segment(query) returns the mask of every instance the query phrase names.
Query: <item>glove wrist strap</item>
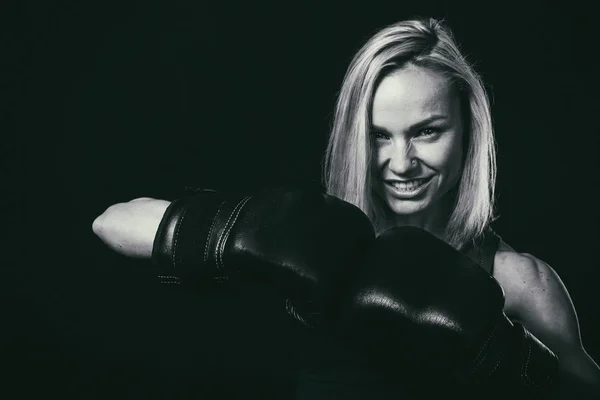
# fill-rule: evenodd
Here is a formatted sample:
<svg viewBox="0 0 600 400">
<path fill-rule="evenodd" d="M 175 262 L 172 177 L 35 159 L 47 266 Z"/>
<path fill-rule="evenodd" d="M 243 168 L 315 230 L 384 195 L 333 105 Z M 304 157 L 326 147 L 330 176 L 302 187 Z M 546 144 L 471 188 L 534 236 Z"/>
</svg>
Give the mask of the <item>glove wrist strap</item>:
<svg viewBox="0 0 600 400">
<path fill-rule="evenodd" d="M 213 191 L 202 191 L 192 196 L 187 196 L 176 200 L 169 205 L 160 223 L 153 243 L 152 260 L 157 272 L 160 282 L 166 284 L 179 284 L 204 279 L 208 276 L 216 277 L 216 267 L 208 262 L 209 241 L 220 211 L 226 203 L 220 195 Z"/>
<path fill-rule="evenodd" d="M 498 321 L 476 356 L 467 375 L 473 383 L 497 383 L 499 387 L 510 388 L 514 391 L 536 397 L 537 396 L 549 396 L 556 387 L 558 376 L 558 359 L 554 353 L 521 325 L 513 323 L 503 314 L 502 318 Z"/>
</svg>

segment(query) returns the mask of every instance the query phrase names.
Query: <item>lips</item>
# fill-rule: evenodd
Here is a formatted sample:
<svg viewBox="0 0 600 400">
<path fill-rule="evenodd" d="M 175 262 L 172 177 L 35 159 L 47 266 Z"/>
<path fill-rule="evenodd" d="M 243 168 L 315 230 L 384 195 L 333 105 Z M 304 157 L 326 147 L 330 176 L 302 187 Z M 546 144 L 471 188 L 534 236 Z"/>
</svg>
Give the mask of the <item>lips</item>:
<svg viewBox="0 0 600 400">
<path fill-rule="evenodd" d="M 415 179 L 407 181 L 403 181 L 391 180 L 385 182 L 389 185 L 393 185 L 396 189 L 401 190 L 406 190 L 410 191 L 415 189 L 424 184 L 432 178 L 430 177 L 426 178 Z"/>
<path fill-rule="evenodd" d="M 384 180 L 385 185 L 396 197 L 405 198 L 409 197 L 413 197 L 421 193 L 431 180 L 432 180 L 433 176 L 430 177 L 420 178 L 409 180 Z"/>
</svg>

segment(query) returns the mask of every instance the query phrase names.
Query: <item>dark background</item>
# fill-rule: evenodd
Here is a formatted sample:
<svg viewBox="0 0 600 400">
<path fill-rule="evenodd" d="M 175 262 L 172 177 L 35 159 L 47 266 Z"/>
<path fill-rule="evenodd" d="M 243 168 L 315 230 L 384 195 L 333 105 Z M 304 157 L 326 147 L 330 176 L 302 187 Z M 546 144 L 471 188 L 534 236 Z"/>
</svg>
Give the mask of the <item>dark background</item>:
<svg viewBox="0 0 600 400">
<path fill-rule="evenodd" d="M 3 3 L 0 13 L 2 34 L 2 186 L 3 233 L 2 322 L 2 360 L 11 372 L 3 376 L 14 399 L 38 392 L 90 397 L 108 395 L 112 397 L 197 396 L 216 388 L 224 395 L 242 387 L 242 392 L 286 390 L 285 376 L 293 367 L 295 334 L 287 322 L 273 317 L 280 310 L 263 290 L 242 289 L 210 297 L 158 288 L 146 263 L 127 260 L 108 251 L 92 234 L 91 221 L 111 204 L 143 196 L 175 199 L 186 184 L 240 192 L 285 181 L 320 181 L 321 163 L 336 95 L 351 57 L 371 34 L 388 23 L 415 16 L 445 17 L 469 59 L 474 63 L 490 89 L 499 153 L 499 219 L 494 227 L 517 250 L 534 254 L 551 265 L 563 279 L 577 308 L 585 347 L 596 360 L 600 360 L 600 327 L 597 322 L 598 289 L 596 187 L 599 183 L 596 153 L 598 142 L 598 62 L 593 59 L 598 44 L 591 11 L 573 2 L 560 7 L 539 1 L 482 3 L 446 2 L 373 2 L 339 7 L 293 3 L 276 6 L 227 3 L 220 5 L 180 0 L 176 1 L 27 1 Z"/>
</svg>

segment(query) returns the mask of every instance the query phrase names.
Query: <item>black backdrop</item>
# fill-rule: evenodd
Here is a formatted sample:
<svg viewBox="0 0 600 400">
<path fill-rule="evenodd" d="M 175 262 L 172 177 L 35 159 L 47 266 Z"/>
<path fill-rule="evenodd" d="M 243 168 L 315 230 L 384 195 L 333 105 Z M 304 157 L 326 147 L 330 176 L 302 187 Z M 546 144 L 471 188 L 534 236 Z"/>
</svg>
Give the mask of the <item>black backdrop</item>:
<svg viewBox="0 0 600 400">
<path fill-rule="evenodd" d="M 595 187 L 599 182 L 596 149 L 598 142 L 598 64 L 591 11 L 572 3 L 561 8 L 541 1 L 501 2 L 475 5 L 462 2 L 371 2 L 349 6 L 286 4 L 274 6 L 227 3 L 220 5 L 182 0 L 172 1 L 4 2 L 2 13 L 2 190 L 5 227 L 3 274 L 3 359 L 14 373 L 7 375 L 21 394 L 39 390 L 133 395 L 164 393 L 199 393 L 210 384 L 221 389 L 273 380 L 269 375 L 286 373 L 293 352 L 289 350 L 291 329 L 285 321 L 272 322 L 268 310 L 278 307 L 250 293 L 206 299 L 190 293 L 171 293 L 155 286 L 146 264 L 124 259 L 105 249 L 91 233 L 91 221 L 110 204 L 142 196 L 175 198 L 186 184 L 237 192 L 288 181 L 318 181 L 335 96 L 350 58 L 368 36 L 386 24 L 414 16 L 445 17 L 466 53 L 485 79 L 492 97 L 499 154 L 499 218 L 495 229 L 517 250 L 531 253 L 548 262 L 564 279 L 578 311 L 585 346 L 595 359 L 600 360 L 600 327 L 597 323 L 597 218 Z M 234 359 L 217 349 L 223 341 L 238 356 Z"/>
</svg>

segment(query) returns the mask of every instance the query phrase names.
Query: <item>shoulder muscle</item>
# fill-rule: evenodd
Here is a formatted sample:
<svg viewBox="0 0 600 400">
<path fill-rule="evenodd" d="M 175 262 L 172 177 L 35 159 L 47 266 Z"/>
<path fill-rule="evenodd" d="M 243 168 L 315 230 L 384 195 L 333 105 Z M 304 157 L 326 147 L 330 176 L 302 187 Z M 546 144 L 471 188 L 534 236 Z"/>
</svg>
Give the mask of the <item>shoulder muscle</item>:
<svg viewBox="0 0 600 400">
<path fill-rule="evenodd" d="M 566 288 L 557 273 L 545 262 L 529 254 L 516 253 L 513 249 L 498 252 L 496 259 L 497 278 L 505 290 L 511 318 L 521 323 L 537 337 L 558 353 L 566 346 L 581 346 L 581 341 L 577 316 L 571 299 Z"/>
</svg>

